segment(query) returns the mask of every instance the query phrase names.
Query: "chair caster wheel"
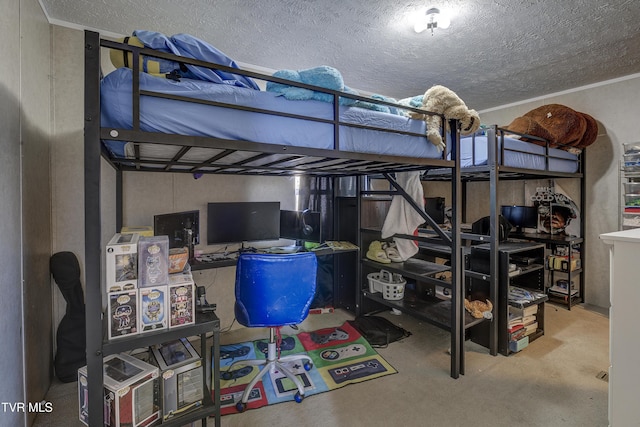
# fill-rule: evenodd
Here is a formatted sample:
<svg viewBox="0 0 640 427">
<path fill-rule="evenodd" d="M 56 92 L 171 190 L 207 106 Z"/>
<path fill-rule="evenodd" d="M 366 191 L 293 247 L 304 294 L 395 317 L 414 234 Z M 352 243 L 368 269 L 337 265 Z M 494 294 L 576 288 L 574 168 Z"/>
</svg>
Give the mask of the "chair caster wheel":
<svg viewBox="0 0 640 427">
<path fill-rule="evenodd" d="M 301 403 L 303 401 L 304 397 L 304 395 L 301 395 L 300 392 L 297 392 L 294 397 L 294 399 L 297 403 Z"/>
<path fill-rule="evenodd" d="M 305 364 L 304 362 L 304 368 L 306 371 L 310 371 L 312 369 L 313 365 L 314 364 L 310 362 L 306 362 Z"/>
<path fill-rule="evenodd" d="M 246 404 L 242 402 L 240 402 L 236 404 L 236 410 L 240 413 L 244 412 L 244 411 L 246 408 Z"/>
</svg>

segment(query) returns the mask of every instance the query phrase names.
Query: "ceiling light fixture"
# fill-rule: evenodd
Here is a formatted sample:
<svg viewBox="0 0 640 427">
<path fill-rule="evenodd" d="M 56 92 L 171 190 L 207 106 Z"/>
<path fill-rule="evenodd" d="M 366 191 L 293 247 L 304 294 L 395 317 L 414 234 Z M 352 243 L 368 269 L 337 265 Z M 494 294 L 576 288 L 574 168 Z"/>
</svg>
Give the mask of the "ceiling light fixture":
<svg viewBox="0 0 640 427">
<path fill-rule="evenodd" d="M 416 22 L 414 26 L 415 33 L 420 33 L 426 30 L 431 30 L 432 36 L 435 28 L 446 29 L 450 27 L 450 21 L 449 17 L 441 13 L 439 8 L 432 7 L 427 9 L 425 15 L 420 17 Z"/>
</svg>

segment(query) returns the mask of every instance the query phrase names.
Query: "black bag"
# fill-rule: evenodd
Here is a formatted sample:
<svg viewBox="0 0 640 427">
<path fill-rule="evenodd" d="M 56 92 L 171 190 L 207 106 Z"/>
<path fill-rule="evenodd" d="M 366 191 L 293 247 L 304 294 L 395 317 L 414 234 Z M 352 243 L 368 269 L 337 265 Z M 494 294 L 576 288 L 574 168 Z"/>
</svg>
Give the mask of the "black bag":
<svg viewBox="0 0 640 427">
<path fill-rule="evenodd" d="M 412 335 L 409 331 L 395 325 L 385 318 L 378 316 L 360 316 L 348 322 L 360 332 L 363 337 L 368 341 L 371 346 L 380 348 L 388 346 L 388 344 Z"/>
<path fill-rule="evenodd" d="M 72 382 L 77 380 L 77 370 L 86 364 L 86 343 L 85 310 L 84 298 L 80 278 L 80 267 L 76 256 L 70 252 L 58 252 L 50 257 L 50 270 L 67 304 L 66 312 L 57 328 L 56 339 L 57 348 L 54 361 L 55 375 L 62 382 Z"/>
</svg>

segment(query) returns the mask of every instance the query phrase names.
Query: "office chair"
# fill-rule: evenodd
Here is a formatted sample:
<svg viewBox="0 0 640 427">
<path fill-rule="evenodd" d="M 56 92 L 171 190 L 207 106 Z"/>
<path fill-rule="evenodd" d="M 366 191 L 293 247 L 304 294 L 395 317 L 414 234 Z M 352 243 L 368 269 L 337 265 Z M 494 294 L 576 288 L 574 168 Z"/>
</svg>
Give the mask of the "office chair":
<svg viewBox="0 0 640 427">
<path fill-rule="evenodd" d="M 233 363 L 223 375 L 223 379 L 229 379 L 235 364 L 262 366 L 259 372 L 245 388 L 241 401 L 235 407 L 240 412 L 244 411 L 252 389 L 259 380 L 268 372 L 280 371 L 294 383 L 298 390 L 294 398 L 299 403 L 303 400 L 305 391 L 302 382 L 288 369 L 281 363 L 293 360 L 301 361 L 308 372 L 312 366 L 312 360 L 306 355 L 295 355 L 279 357 L 279 351 L 275 337 L 277 328 L 300 323 L 307 317 L 316 289 L 317 260 L 314 253 L 302 253 L 289 254 L 266 254 L 244 253 L 239 256 L 236 271 L 235 294 L 236 300 L 234 310 L 237 321 L 247 327 L 269 327 L 270 337 L 267 347 L 267 360 L 240 360 Z"/>
</svg>

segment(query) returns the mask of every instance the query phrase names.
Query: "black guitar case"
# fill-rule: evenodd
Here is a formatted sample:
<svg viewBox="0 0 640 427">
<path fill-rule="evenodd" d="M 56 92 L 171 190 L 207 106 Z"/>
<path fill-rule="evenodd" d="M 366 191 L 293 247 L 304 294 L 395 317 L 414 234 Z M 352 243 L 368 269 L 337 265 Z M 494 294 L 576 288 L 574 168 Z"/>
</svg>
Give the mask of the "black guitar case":
<svg viewBox="0 0 640 427">
<path fill-rule="evenodd" d="M 80 267 L 76 256 L 70 252 L 58 252 L 50 257 L 50 270 L 67 304 L 66 312 L 58 326 L 56 337 L 57 348 L 54 361 L 55 375 L 61 382 L 72 382 L 77 380 L 77 370 L 86 364 L 86 338 L 84 297 L 80 279 Z"/>
</svg>

